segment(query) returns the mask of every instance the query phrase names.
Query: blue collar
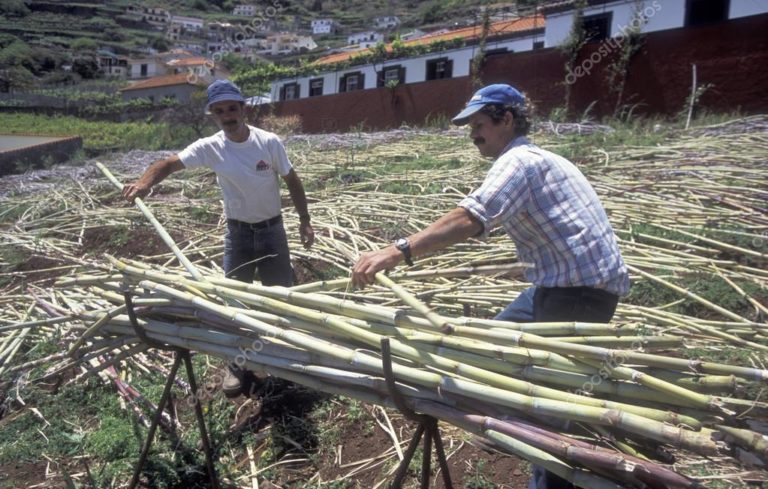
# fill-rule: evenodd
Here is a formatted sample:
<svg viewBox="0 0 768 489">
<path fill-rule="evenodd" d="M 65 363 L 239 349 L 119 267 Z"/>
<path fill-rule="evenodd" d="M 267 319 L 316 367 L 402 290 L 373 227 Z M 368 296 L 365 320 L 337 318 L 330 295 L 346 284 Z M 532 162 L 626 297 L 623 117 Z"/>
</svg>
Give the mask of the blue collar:
<svg viewBox="0 0 768 489">
<path fill-rule="evenodd" d="M 509 142 L 507 146 L 503 149 L 499 156 L 504 154 L 515 147 L 523 145 L 529 145 L 530 143 L 528 139 L 524 136 L 519 136 Z"/>
</svg>

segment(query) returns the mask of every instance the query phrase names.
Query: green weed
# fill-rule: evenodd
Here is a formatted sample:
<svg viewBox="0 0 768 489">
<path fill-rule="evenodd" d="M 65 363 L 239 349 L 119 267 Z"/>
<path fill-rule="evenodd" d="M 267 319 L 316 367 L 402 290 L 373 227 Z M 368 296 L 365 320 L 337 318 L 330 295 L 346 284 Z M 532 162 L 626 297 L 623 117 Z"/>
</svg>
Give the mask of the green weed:
<svg viewBox="0 0 768 489">
<path fill-rule="evenodd" d="M 484 475 L 484 471 L 487 461 L 482 459 L 477 461 L 472 466 L 471 472 L 466 479 L 465 484 L 466 489 L 496 489 L 497 485 L 491 481 Z"/>
</svg>

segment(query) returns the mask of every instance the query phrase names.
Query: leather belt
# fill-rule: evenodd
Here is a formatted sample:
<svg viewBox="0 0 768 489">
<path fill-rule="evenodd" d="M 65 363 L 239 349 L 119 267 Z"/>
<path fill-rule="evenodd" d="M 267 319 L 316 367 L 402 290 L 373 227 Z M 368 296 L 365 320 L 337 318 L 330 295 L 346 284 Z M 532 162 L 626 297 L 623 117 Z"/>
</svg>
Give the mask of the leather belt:
<svg viewBox="0 0 768 489">
<path fill-rule="evenodd" d="M 246 227 L 252 230 L 258 230 L 271 227 L 281 222 L 282 220 L 282 215 L 278 215 L 272 218 L 254 223 L 249 223 L 233 219 L 227 219 L 228 225 L 234 225 L 240 227 Z"/>
</svg>

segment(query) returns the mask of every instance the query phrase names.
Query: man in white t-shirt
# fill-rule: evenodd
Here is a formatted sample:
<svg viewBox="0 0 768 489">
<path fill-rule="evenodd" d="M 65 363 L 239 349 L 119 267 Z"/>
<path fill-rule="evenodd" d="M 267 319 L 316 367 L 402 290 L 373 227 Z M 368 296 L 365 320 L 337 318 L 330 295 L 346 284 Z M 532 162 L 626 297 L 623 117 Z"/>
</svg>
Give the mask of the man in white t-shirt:
<svg viewBox="0 0 768 489">
<path fill-rule="evenodd" d="M 208 87 L 206 109 L 221 130 L 212 136 L 199 139 L 176 155 L 154 162 L 136 182 L 125 185 L 122 194 L 129 201 L 147 196 L 152 187 L 174 172 L 185 168 L 206 167 L 214 171 L 222 191 L 227 225 L 225 241 L 224 268 L 226 276 L 245 282 L 252 282 L 256 272 L 263 285 L 292 286 L 293 277 L 287 240 L 281 214 L 280 177 L 286 182 L 290 195 L 300 219 L 299 231 L 302 244 L 308 249 L 314 243 L 314 234 L 310 221 L 304 188 L 287 155 L 282 142 L 278 136 L 245 123 L 244 99 L 238 87 L 228 80 L 217 80 Z M 238 383 L 230 377 L 224 382 L 224 394 L 235 396 L 242 392 L 242 370 L 234 372 L 240 378 Z"/>
</svg>

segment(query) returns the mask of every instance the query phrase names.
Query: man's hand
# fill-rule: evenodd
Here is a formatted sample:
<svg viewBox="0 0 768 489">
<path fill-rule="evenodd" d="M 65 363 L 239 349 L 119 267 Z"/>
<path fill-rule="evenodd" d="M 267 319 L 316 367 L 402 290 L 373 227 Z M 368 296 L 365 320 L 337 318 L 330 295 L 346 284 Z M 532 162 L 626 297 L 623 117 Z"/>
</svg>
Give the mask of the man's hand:
<svg viewBox="0 0 768 489">
<path fill-rule="evenodd" d="M 302 243 L 305 249 L 309 249 L 313 244 L 315 240 L 315 237 L 313 229 L 311 225 L 308 221 L 301 222 L 299 227 L 300 237 Z"/>
<path fill-rule="evenodd" d="M 352 280 L 354 285 L 361 288 L 367 285 L 375 282 L 375 274 L 380 271 L 384 270 L 388 270 L 396 266 L 403 258 L 402 253 L 393 246 L 389 246 L 380 250 L 363 254 L 354 266 L 352 273 Z"/>
<path fill-rule="evenodd" d="M 151 187 L 143 185 L 138 182 L 127 184 L 123 186 L 122 193 L 123 197 L 130 202 L 134 202 L 136 198 L 143 198 L 147 196 L 151 191 Z"/>
<path fill-rule="evenodd" d="M 184 169 L 184 166 L 177 154 L 165 159 L 156 161 L 152 163 L 141 177 L 133 183 L 127 184 L 123 187 L 122 196 L 131 203 L 137 198 L 144 198 L 149 194 L 153 186 L 165 179 L 169 175 L 174 172 Z"/>
</svg>

